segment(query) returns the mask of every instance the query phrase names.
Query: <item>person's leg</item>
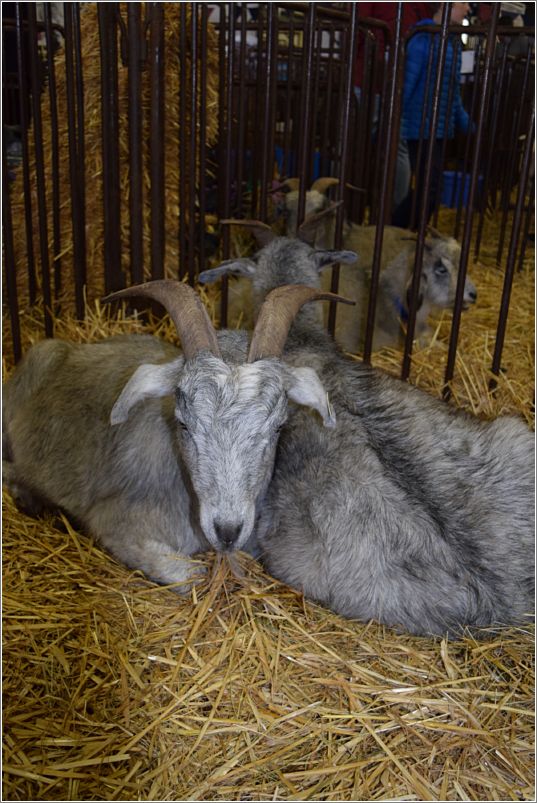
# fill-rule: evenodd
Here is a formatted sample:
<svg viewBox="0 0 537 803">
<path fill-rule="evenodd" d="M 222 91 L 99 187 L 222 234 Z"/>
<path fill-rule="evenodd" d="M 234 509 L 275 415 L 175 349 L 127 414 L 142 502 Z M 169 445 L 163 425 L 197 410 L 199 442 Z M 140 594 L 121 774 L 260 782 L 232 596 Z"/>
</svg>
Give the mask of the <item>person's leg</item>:
<svg viewBox="0 0 537 803">
<path fill-rule="evenodd" d="M 396 160 L 393 199 L 393 205 L 394 211 L 408 195 L 410 189 L 411 171 L 409 154 L 406 140 L 399 138 Z"/>
<path fill-rule="evenodd" d="M 409 228 L 414 193 L 411 187 L 411 177 L 416 175 L 417 159 L 418 141 L 412 140 L 406 140 L 406 155 L 408 159 L 408 163 L 409 177 L 407 185 L 407 192 L 399 204 L 395 208 L 391 220 L 392 225 L 404 228 Z"/>
</svg>

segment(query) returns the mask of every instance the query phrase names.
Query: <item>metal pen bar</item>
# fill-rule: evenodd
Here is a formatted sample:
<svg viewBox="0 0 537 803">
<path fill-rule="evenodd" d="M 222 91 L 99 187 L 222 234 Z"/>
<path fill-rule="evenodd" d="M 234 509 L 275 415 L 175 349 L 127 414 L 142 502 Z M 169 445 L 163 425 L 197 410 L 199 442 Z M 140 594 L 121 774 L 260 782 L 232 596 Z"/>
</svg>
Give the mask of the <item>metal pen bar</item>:
<svg viewBox="0 0 537 803">
<path fill-rule="evenodd" d="M 346 37 L 346 68 L 344 98 L 340 114 L 339 138 L 337 149 L 340 156 L 340 160 L 338 173 L 340 178 L 336 197 L 338 201 L 344 201 L 345 183 L 344 179 L 347 165 L 349 138 L 349 122 L 351 101 L 353 92 L 353 75 L 355 56 L 358 10 L 355 3 L 352 8 L 350 22 Z M 343 232 L 344 212 L 342 204 L 337 211 L 336 216 L 334 248 L 341 248 Z M 328 317 L 328 330 L 333 335 L 335 330 L 336 318 L 336 302 L 330 302 Z M 331 292 L 337 293 L 339 282 L 339 274 L 340 268 L 339 264 L 335 264 L 332 269 L 331 282 Z"/>
<path fill-rule="evenodd" d="M 472 228 L 472 213 L 477 184 L 478 169 L 482 148 L 485 113 L 492 84 L 492 73 L 495 45 L 496 29 L 500 8 L 498 4 L 493 11 L 486 46 L 483 77 L 483 86 L 476 130 L 474 160 L 471 172 L 468 200 L 468 212 L 466 216 L 461 248 L 461 252 L 450 337 L 442 395 L 445 400 L 450 399 L 451 391 L 449 384 L 453 378 L 464 291 Z"/>
<path fill-rule="evenodd" d="M 54 297 L 57 302 L 62 286 L 61 261 L 60 187 L 59 176 L 60 167 L 59 156 L 59 141 L 56 81 L 51 10 L 50 3 L 43 3 L 46 39 L 49 100 L 50 106 L 51 132 L 52 199 L 54 280 Z M 58 302 L 55 309 L 56 316 L 61 311 Z"/>
<path fill-rule="evenodd" d="M 71 220 L 74 288 L 75 292 L 75 308 L 77 317 L 81 320 L 85 317 L 84 288 L 86 280 L 85 229 L 85 212 L 83 202 L 83 191 L 80 186 L 79 149 L 77 134 L 77 127 L 78 121 L 76 107 L 78 95 L 76 85 L 76 72 L 74 54 L 76 47 L 74 17 L 75 11 L 73 3 L 64 3 L 65 42 L 65 71 L 68 139 L 69 161 L 69 174 L 71 209 Z"/>
<path fill-rule="evenodd" d="M 150 124 L 149 158 L 150 162 L 150 234 L 151 238 L 150 251 L 151 275 L 152 279 L 160 279 L 164 277 L 165 210 L 164 197 L 164 98 L 165 92 L 164 69 L 165 50 L 164 37 L 164 5 L 153 1 L 150 5 L 150 38 L 149 53 L 151 113 Z"/>
<path fill-rule="evenodd" d="M 418 194 L 417 190 L 422 181 L 422 174 L 423 170 L 422 161 L 425 135 L 425 129 L 427 121 L 428 101 L 423 104 L 422 114 L 420 124 L 419 142 L 417 151 L 416 164 L 415 189 L 412 196 L 412 200 L 409 224 L 409 228 L 413 230 L 416 224 L 416 217 Z M 429 50 L 426 79 L 424 93 L 424 98 L 428 99 L 430 94 L 430 85 L 432 76 L 432 72 L 434 53 L 434 35 L 430 35 L 431 44 Z M 431 130 L 429 138 L 431 138 Z"/>
<path fill-rule="evenodd" d="M 439 103 L 448 45 L 450 5 L 446 4 L 443 10 L 436 68 L 437 69 L 432 104 L 423 189 L 423 196 L 424 201 L 420 212 L 418 233 L 412 279 L 409 295 L 409 310 L 402 365 L 401 378 L 406 381 L 409 376 L 418 302 L 418 296 L 420 283 L 428 209 L 428 198 L 431 179 L 431 167 L 439 114 Z M 435 48 L 433 39 L 430 44 L 431 49 Z"/>
<path fill-rule="evenodd" d="M 42 288 L 45 335 L 49 338 L 53 336 L 52 306 L 50 280 L 50 267 L 47 216 L 46 181 L 45 177 L 43 133 L 41 107 L 41 98 L 42 84 L 38 52 L 36 17 L 36 8 L 34 4 L 28 4 L 28 24 L 32 102 L 34 141 L 35 151 L 38 221 Z"/>
<path fill-rule="evenodd" d="M 491 101 L 487 108 L 487 142 L 484 147 L 487 152 L 492 153 L 495 147 L 498 125 L 499 113 L 502 105 L 503 89 L 505 77 L 507 60 L 507 45 L 503 49 L 499 67 L 496 71 L 495 91 L 491 93 Z M 474 257 L 477 261 L 480 250 L 485 217 L 486 206 L 491 202 L 494 191 L 493 207 L 495 208 L 495 188 L 489 192 L 489 187 L 494 180 L 492 173 L 495 160 L 487 159 L 483 167 L 483 185 L 482 189 L 483 199 L 483 210 L 480 216 L 475 241 Z"/>
<path fill-rule="evenodd" d="M 232 8 L 229 14 L 229 26 L 227 38 L 228 45 L 227 60 L 225 67 L 225 124 L 222 134 L 224 141 L 224 171 L 223 180 L 224 194 L 222 212 L 222 217 L 228 218 L 231 210 L 231 166 L 232 162 L 233 92 L 233 84 L 235 53 L 235 20 Z M 221 327 L 227 327 L 228 301 L 228 279 L 224 275 L 221 286 Z M 230 236 L 229 227 L 225 225 L 223 236 L 223 252 L 224 258 L 229 257 L 230 243 Z M 221 31 L 226 29 L 222 26 Z"/>
<path fill-rule="evenodd" d="M 262 163 L 260 189 L 259 214 L 261 220 L 266 221 L 267 217 L 268 191 L 269 183 L 272 179 L 274 144 L 274 115 L 276 80 L 277 10 L 274 4 L 269 4 L 267 11 L 266 42 L 266 60 L 265 89 L 263 109 Z M 261 48 L 259 52 L 261 58 Z"/>
<path fill-rule="evenodd" d="M 512 143 L 512 150 L 507 161 L 506 179 L 500 231 L 500 238 L 498 246 L 497 260 L 500 265 L 504 247 L 505 234 L 510 206 L 511 189 L 514 184 L 514 175 L 517 158 L 519 152 L 518 147 L 523 107 L 523 102 L 527 92 L 530 70 L 530 59 L 527 59 L 525 63 L 522 85 L 521 96 L 521 101 L 514 116 L 513 125 L 513 130 L 509 142 Z"/>
<path fill-rule="evenodd" d="M 16 15 L 16 34 L 17 66 L 19 90 L 19 109 L 21 125 L 22 165 L 22 176 L 24 196 L 25 233 L 26 241 L 26 253 L 28 276 L 28 287 L 30 304 L 34 304 L 36 300 L 37 288 L 34 241 L 30 168 L 29 141 L 29 125 L 28 102 L 30 96 L 26 66 L 28 46 L 26 41 L 26 48 L 23 33 L 23 22 L 20 3 L 16 3 L 15 9 Z M 26 40 L 29 35 L 26 30 Z M 4 66 L 4 75 L 6 70 Z"/>
<path fill-rule="evenodd" d="M 201 4 L 200 35 L 199 80 L 199 168 L 198 176 L 199 196 L 199 217 L 200 221 L 199 232 L 199 248 L 198 269 L 199 273 L 206 268 L 205 240 L 206 212 L 206 168 L 207 160 L 206 156 L 207 140 L 207 37 L 208 9 L 206 4 Z"/>
<path fill-rule="evenodd" d="M 128 128 L 129 150 L 129 238 L 130 260 L 130 278 L 133 285 L 143 282 L 143 266 L 144 262 L 143 243 L 143 143 L 142 125 L 141 81 L 144 57 L 142 46 L 141 19 L 141 6 L 137 3 L 127 3 L 127 26 L 128 36 L 127 53 L 128 75 Z"/>
<path fill-rule="evenodd" d="M 312 103 L 311 91 L 312 83 L 313 47 L 315 30 L 316 8 L 315 3 L 310 3 L 307 10 L 303 44 L 302 100 L 301 111 L 302 126 L 299 134 L 301 142 L 299 153 L 299 172 L 300 182 L 297 213 L 297 229 L 304 220 L 306 201 L 306 191 L 310 178 L 309 172 L 310 158 L 311 125 Z"/>
<path fill-rule="evenodd" d="M 389 113 L 385 136 L 386 148 L 389 152 L 389 158 L 384 160 L 382 175 L 382 186 L 377 227 L 375 234 L 375 242 L 368 303 L 363 358 L 365 363 L 370 363 L 371 357 L 380 271 L 380 264 L 384 233 L 384 225 L 388 215 L 388 207 L 391 212 L 393 192 L 393 170 L 390 177 L 391 166 L 394 162 L 399 134 L 400 101 L 402 89 L 402 58 L 403 52 L 402 31 L 403 9 L 400 3 L 397 10 L 393 43 L 390 53 L 390 69 L 388 105 Z"/>
<path fill-rule="evenodd" d="M 100 3 L 98 7 L 98 16 L 101 51 L 101 116 L 102 120 L 103 198 L 105 293 L 109 293 L 123 288 L 125 283 L 121 267 L 120 191 L 119 168 L 119 113 L 117 59 L 117 27 L 116 23 L 117 5 L 113 3 Z"/>
<path fill-rule="evenodd" d="M 72 8 L 72 19 L 74 66 L 74 88 L 76 100 L 76 165 L 78 200 L 77 225 L 77 245 L 75 265 L 76 273 L 76 291 L 78 308 L 85 314 L 85 303 L 84 299 L 87 276 L 86 229 L 86 186 L 85 163 L 85 108 L 80 19 L 80 3 L 73 3 Z"/>
<path fill-rule="evenodd" d="M 2 138 L 2 224 L 4 271 L 10 320 L 10 324 L 13 347 L 13 354 L 15 362 L 19 361 L 22 355 L 18 298 L 16 265 L 15 258 L 13 232 L 11 202 L 9 182 L 9 171 L 7 162 L 5 137 Z M 5 49 L 2 54 L 4 74 L 5 74 Z"/>
<path fill-rule="evenodd" d="M 519 184 L 515 208 L 512 231 L 508 253 L 497 330 L 495 346 L 491 369 L 493 374 L 499 375 L 507 322 L 512 285 L 514 275 L 516 252 L 527 185 L 528 181 L 530 164 L 534 147 L 535 121 L 535 107 L 533 103 L 528 133 L 525 144 L 522 167 L 522 176 Z M 491 379 L 489 386 L 493 391 L 497 384 L 495 379 Z"/>
</svg>

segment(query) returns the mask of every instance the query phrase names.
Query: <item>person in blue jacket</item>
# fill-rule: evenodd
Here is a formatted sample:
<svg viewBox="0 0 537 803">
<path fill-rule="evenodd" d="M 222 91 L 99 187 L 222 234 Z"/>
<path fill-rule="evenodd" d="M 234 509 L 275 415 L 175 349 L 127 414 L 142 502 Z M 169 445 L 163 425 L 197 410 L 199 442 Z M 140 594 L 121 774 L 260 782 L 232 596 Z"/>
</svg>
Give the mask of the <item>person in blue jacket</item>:
<svg viewBox="0 0 537 803">
<path fill-rule="evenodd" d="M 461 52 L 454 45 L 454 36 L 449 36 L 440 94 L 437 124 L 433 149 L 431 177 L 428 198 L 424 198 L 423 187 L 431 119 L 440 41 L 439 35 L 425 32 L 414 34 L 409 40 L 406 48 L 401 129 L 401 136 L 407 143 L 412 174 L 415 178 L 416 205 L 415 220 L 411 221 L 413 191 L 410 187 L 406 197 L 393 213 L 392 224 L 406 228 L 417 228 L 423 203 L 427 203 L 427 223 L 436 205 L 443 170 L 442 157 L 442 145 L 444 137 L 453 138 L 457 128 L 466 133 L 471 129 L 469 117 L 462 104 L 460 93 Z M 454 2 L 451 6 L 450 24 L 461 24 L 470 9 L 470 4 Z M 430 4 L 433 10 L 433 18 L 420 20 L 415 27 L 416 31 L 422 25 L 441 24 L 444 3 Z M 418 170 L 418 152 L 424 102 L 427 107 L 420 164 Z M 434 48 L 433 60 L 427 102 L 425 96 L 431 42 Z M 456 63 L 452 100 L 448 116 L 448 105 L 454 58 Z"/>
</svg>

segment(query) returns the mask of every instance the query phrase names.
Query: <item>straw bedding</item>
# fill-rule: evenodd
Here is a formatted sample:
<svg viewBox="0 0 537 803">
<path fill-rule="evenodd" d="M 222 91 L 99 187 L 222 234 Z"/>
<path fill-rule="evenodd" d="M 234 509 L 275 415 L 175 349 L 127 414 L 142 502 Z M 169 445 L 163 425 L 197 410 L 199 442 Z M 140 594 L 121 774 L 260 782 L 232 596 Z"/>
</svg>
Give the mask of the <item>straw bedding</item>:
<svg viewBox="0 0 537 803">
<path fill-rule="evenodd" d="M 454 642 L 398 634 L 377 624 L 348 621 L 316 605 L 264 574 L 255 560 L 241 554 L 231 565 L 211 554 L 199 558 L 209 574 L 184 598 L 119 565 L 88 538 L 73 531 L 66 521 L 29 519 L 16 511 L 8 495 L 4 495 L 4 730 L 3 799 L 82 799 L 349 800 L 372 799 L 425 800 L 533 800 L 533 633 L 512 628 L 478 642 L 470 637 Z M 494 396 L 486 389 L 502 275 L 485 256 L 472 272 L 480 294 L 478 306 L 464 315 L 453 403 L 488 416 L 510 411 L 532 419 L 533 254 L 529 254 L 525 270 L 516 276 L 503 366 L 507 369 Z M 117 318 L 98 306 L 89 306 L 87 322 L 57 321 L 57 336 L 90 341 L 107 334 L 143 329 L 143 322 Z M 412 378 L 436 395 L 442 384 L 447 319 L 439 322 L 437 343 L 416 355 Z M 43 336 L 38 310 L 22 316 L 25 344 Z M 384 353 L 375 362 L 395 371 L 395 353 Z M 174 337 L 167 320 L 153 326 L 163 337 Z M 5 370 L 9 370 L 9 344 L 6 337 Z M 205 297 L 214 312 L 215 296 Z"/>
</svg>

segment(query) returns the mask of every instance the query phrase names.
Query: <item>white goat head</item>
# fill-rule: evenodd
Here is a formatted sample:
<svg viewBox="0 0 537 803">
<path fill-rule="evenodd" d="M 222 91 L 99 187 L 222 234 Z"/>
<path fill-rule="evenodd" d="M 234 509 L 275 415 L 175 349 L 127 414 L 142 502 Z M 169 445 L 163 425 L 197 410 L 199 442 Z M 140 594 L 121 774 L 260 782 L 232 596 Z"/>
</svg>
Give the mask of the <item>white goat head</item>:
<svg viewBox="0 0 537 803">
<path fill-rule="evenodd" d="M 339 180 L 331 177 L 321 177 L 314 181 L 310 188 L 305 194 L 305 201 L 304 220 L 328 208 L 329 203 L 327 193 L 328 189 L 339 184 Z M 298 215 L 299 193 L 300 182 L 298 178 L 289 178 L 282 182 L 282 187 L 287 187 L 289 191 L 285 194 L 283 211 L 286 218 L 286 231 L 291 236 L 295 236 L 297 231 Z M 318 242 L 326 242 L 325 232 L 319 230 L 317 237 Z M 327 221 L 324 227 L 328 227 Z"/>
<path fill-rule="evenodd" d="M 460 245 L 455 239 L 436 233 L 430 233 L 424 243 L 418 298 L 419 319 L 423 319 L 424 326 L 427 317 L 435 309 L 452 309 L 455 300 L 460 258 Z M 412 283 L 416 237 L 413 235 L 403 238 L 412 241 L 413 245 L 402 250 L 399 255 L 388 264 L 381 274 L 381 283 L 398 308 L 404 319 L 410 305 L 410 287 Z M 477 300 L 477 291 L 470 277 L 466 275 L 462 307 L 466 309 Z"/>
<path fill-rule="evenodd" d="M 316 299 L 336 299 L 340 297 L 301 285 L 278 288 L 268 296 L 261 309 L 245 364 L 228 364 L 222 358 L 215 330 L 199 297 L 187 284 L 167 280 L 150 282 L 111 294 L 105 301 L 143 295 L 158 301 L 166 307 L 179 333 L 183 347 L 183 355 L 172 362 L 160 365 L 143 364 L 137 369 L 123 389 L 112 410 L 111 423 L 115 426 L 126 421 L 133 406 L 146 398 L 171 396 L 175 398 L 176 437 L 179 449 L 199 505 L 199 518 L 205 537 L 216 550 L 229 550 L 243 547 L 252 534 L 256 516 L 256 504 L 265 492 L 272 474 L 278 435 L 288 416 L 288 400 L 310 407 L 321 415 L 325 426 L 334 427 L 335 419 L 327 395 L 315 371 L 286 365 L 280 358 L 291 323 L 302 305 Z"/>
<path fill-rule="evenodd" d="M 444 236 L 429 227 L 428 232 L 429 236 L 425 241 L 425 249 L 422 273 L 422 285 L 420 289 L 429 306 L 433 308 L 451 308 L 455 300 L 461 250 L 460 244 L 454 238 Z M 463 308 L 466 309 L 477 301 L 477 290 L 470 278 L 466 275 L 463 300 Z"/>
</svg>

